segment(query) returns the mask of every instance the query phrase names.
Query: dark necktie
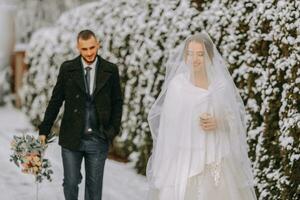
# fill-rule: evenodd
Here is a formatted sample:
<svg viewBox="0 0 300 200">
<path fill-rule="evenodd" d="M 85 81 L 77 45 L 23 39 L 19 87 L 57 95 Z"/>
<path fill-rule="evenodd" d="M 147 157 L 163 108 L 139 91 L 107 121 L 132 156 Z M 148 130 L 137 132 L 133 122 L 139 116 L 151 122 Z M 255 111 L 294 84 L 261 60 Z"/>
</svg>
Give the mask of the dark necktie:
<svg viewBox="0 0 300 200">
<path fill-rule="evenodd" d="M 85 77 L 87 85 L 87 91 L 89 95 L 90 93 L 90 71 L 92 68 L 88 66 L 85 68 L 86 72 Z"/>
</svg>

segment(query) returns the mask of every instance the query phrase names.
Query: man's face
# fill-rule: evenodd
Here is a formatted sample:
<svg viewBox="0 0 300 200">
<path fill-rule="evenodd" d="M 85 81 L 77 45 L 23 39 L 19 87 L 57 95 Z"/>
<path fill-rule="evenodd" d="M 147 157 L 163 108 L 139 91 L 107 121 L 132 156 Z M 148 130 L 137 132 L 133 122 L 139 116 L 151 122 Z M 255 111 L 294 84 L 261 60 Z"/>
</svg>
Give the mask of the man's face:
<svg viewBox="0 0 300 200">
<path fill-rule="evenodd" d="M 84 40 L 80 38 L 79 39 L 77 43 L 77 47 L 81 55 L 87 64 L 89 64 L 93 63 L 97 55 L 98 50 L 100 46 L 95 37 L 91 37 L 88 39 Z"/>
</svg>

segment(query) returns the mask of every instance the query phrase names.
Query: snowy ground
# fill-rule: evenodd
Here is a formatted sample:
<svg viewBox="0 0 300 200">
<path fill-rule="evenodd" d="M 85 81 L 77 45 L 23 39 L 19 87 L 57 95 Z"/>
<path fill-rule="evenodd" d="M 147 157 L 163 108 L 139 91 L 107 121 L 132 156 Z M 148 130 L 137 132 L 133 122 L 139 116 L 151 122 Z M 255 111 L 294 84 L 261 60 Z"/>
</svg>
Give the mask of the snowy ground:
<svg viewBox="0 0 300 200">
<path fill-rule="evenodd" d="M 11 152 L 9 145 L 13 135 L 18 134 L 23 131 L 29 131 L 32 129 L 26 117 L 19 111 L 11 107 L 0 107 L 0 187 L 0 200 L 34 200 L 36 197 L 36 187 L 33 176 L 22 174 L 19 169 L 13 163 L 9 162 L 9 156 Z M 103 192 L 103 200 L 144 200 L 147 189 L 147 185 L 145 177 L 136 174 L 134 170 L 131 166 L 113 161 L 107 159 L 105 170 Z M 39 200 L 63 200 L 62 180 L 63 176 L 62 165 L 60 152 L 60 148 L 56 143 L 49 146 L 46 153 L 46 157 L 50 159 L 54 173 L 52 182 L 44 181 L 39 187 Z M 79 200 L 83 200 L 84 181 L 83 179 L 80 189 Z"/>
</svg>

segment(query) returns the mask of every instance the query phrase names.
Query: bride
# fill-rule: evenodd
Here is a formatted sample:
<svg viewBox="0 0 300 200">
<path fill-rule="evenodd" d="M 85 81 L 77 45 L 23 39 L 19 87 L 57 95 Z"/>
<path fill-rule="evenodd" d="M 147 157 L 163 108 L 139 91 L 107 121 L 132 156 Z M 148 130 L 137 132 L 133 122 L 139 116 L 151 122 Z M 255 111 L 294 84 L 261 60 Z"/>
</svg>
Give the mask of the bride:
<svg viewBox="0 0 300 200">
<path fill-rule="evenodd" d="M 225 63 L 207 33 L 201 33 L 187 38 L 185 42 L 172 53 L 166 65 L 166 75 L 162 90 L 151 109 L 149 113 L 148 120 L 153 140 L 153 150 L 147 166 L 147 175 L 150 185 L 148 199 L 153 200 L 255 200 L 256 196 L 254 191 L 251 164 L 247 152 L 245 113 L 243 102 L 226 67 Z"/>
</svg>

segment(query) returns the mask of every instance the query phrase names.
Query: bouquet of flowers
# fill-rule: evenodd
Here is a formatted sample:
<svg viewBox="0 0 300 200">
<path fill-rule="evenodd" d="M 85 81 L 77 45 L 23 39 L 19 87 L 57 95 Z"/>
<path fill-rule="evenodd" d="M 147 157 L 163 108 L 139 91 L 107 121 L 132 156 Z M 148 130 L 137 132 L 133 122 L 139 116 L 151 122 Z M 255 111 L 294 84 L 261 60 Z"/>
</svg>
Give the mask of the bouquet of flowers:
<svg viewBox="0 0 300 200">
<path fill-rule="evenodd" d="M 13 136 L 13 140 L 11 142 L 11 150 L 14 152 L 10 156 L 10 161 L 15 163 L 16 166 L 21 167 L 22 172 L 27 174 L 31 174 L 35 176 L 36 183 L 42 182 L 44 178 L 52 182 L 51 175 L 53 172 L 49 160 L 44 158 L 44 153 L 49 143 L 53 142 L 55 139 L 55 135 L 51 134 L 48 138 L 46 144 L 41 144 L 40 141 L 33 136 L 28 134 L 24 134 L 21 136 Z"/>
</svg>

